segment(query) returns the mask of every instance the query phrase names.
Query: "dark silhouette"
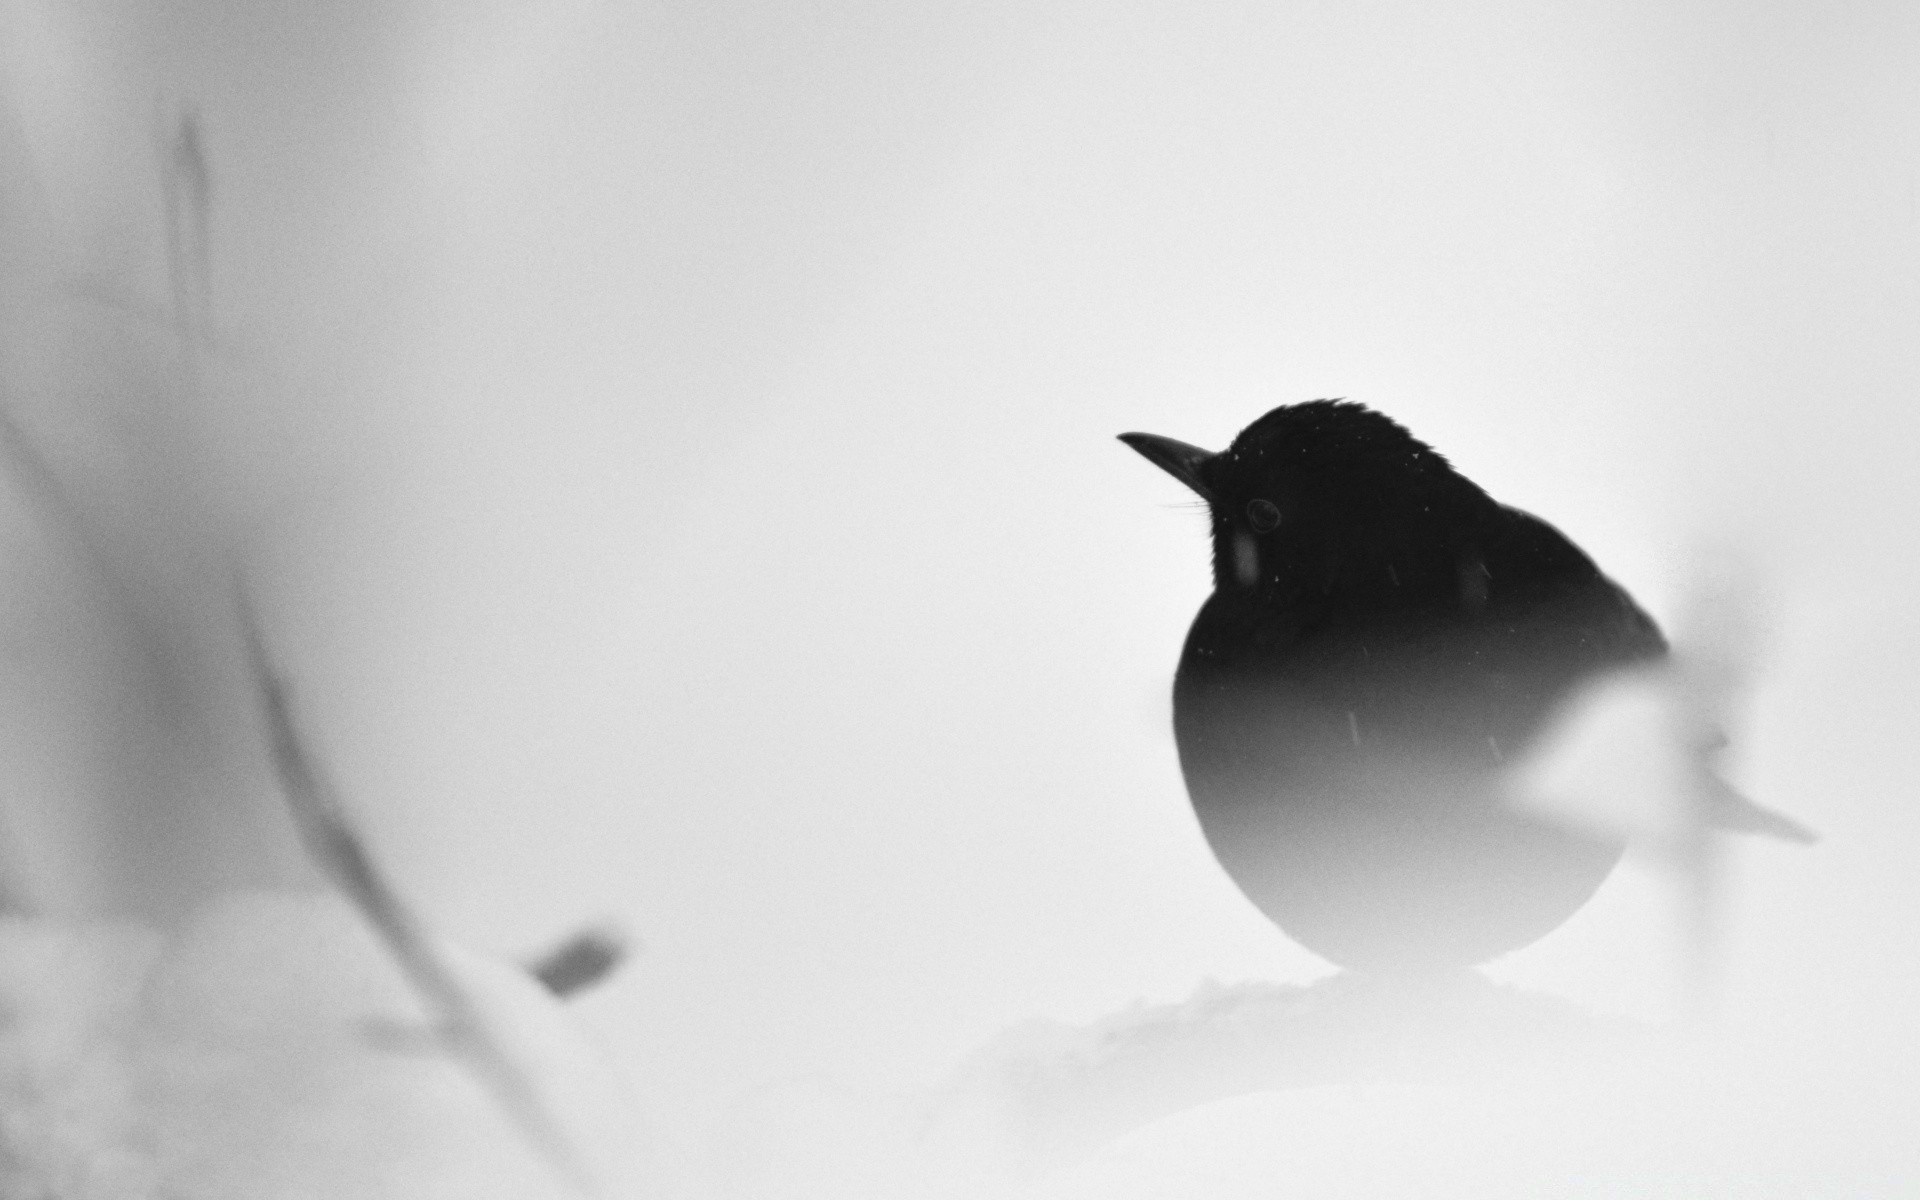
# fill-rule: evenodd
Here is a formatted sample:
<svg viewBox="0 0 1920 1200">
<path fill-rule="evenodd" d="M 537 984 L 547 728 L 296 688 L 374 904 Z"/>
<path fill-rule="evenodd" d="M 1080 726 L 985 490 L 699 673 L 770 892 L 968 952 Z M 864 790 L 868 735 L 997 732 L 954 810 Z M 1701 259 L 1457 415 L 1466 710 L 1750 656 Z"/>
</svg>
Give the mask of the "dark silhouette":
<svg viewBox="0 0 1920 1200">
<path fill-rule="evenodd" d="M 1506 802 L 1502 765 L 1521 753 L 1569 691 L 1595 673 L 1661 659 L 1668 649 L 1655 623 L 1574 544 L 1544 521 L 1495 501 L 1392 419 L 1358 404 L 1324 400 L 1273 409 L 1217 454 L 1149 433 L 1120 438 L 1198 493 L 1210 507 L 1215 589 L 1193 622 L 1174 681 L 1174 720 L 1181 765 L 1198 819 L 1218 860 L 1251 900 L 1297 942 L 1339 965 L 1367 971 L 1471 966 L 1532 942 L 1559 926 L 1591 896 L 1621 856 L 1622 845 L 1518 811 Z M 1716 823 L 1783 832 L 1787 824 L 1728 790 Z"/>
</svg>

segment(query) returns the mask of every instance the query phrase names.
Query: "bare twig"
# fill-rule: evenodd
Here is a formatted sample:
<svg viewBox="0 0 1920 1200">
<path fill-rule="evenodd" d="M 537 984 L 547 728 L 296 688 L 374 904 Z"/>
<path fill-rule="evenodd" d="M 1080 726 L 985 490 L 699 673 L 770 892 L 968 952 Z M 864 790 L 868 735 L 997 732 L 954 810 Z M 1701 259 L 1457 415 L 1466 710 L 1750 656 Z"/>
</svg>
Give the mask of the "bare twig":
<svg viewBox="0 0 1920 1200">
<path fill-rule="evenodd" d="M 451 970 L 425 926 L 378 869 L 346 811 L 337 788 L 305 747 L 296 727 L 288 694 L 266 651 L 256 619 L 243 591 L 237 604 L 242 631 L 266 720 L 271 753 L 296 825 L 316 864 L 365 915 L 425 1003 L 445 1042 L 466 1063 L 537 1150 L 579 1190 L 590 1195 L 595 1189 L 571 1139 L 540 1097 L 534 1083 L 489 1027 L 480 1007 Z"/>
<path fill-rule="evenodd" d="M 601 925 L 581 930 L 527 965 L 527 971 L 554 994 L 563 997 L 571 996 L 604 980 L 628 954 L 630 940 L 621 929 L 612 925 Z"/>
</svg>

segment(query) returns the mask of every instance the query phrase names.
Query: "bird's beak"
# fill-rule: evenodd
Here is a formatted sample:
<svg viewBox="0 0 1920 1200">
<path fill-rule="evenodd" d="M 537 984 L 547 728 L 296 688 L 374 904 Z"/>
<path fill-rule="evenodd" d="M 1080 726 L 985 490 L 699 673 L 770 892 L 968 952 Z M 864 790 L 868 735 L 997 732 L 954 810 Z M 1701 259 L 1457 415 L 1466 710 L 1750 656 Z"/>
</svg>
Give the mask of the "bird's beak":
<svg viewBox="0 0 1920 1200">
<path fill-rule="evenodd" d="M 1212 452 L 1163 436 L 1135 432 L 1119 434 L 1118 438 L 1197 493 L 1203 499 L 1211 502 L 1213 498 L 1201 475 L 1201 468 L 1205 462 L 1213 457 Z"/>
</svg>

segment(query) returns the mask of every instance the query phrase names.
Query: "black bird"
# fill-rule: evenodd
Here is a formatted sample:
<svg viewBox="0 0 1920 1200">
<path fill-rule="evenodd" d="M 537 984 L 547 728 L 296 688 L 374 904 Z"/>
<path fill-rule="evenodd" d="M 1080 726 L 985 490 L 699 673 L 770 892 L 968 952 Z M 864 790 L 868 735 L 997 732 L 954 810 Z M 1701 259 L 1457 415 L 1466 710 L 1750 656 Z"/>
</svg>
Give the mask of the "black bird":
<svg viewBox="0 0 1920 1200">
<path fill-rule="evenodd" d="M 1354 403 L 1321 400 L 1272 409 L 1216 454 L 1159 435 L 1124 433 L 1120 439 L 1201 495 L 1211 512 L 1214 589 L 1190 628 L 1174 684 L 1174 721 L 1181 766 L 1200 825 L 1218 860 L 1249 898 L 1298 943 L 1343 967 L 1379 971 L 1469 966 L 1533 942 L 1566 921 L 1595 891 L 1623 853 L 1621 845 L 1522 813 L 1506 803 L 1501 766 L 1527 748 L 1557 704 L 1592 674 L 1663 658 L 1668 646 L 1654 622 L 1572 542 L 1545 522 L 1494 500 L 1391 418 Z"/>
</svg>

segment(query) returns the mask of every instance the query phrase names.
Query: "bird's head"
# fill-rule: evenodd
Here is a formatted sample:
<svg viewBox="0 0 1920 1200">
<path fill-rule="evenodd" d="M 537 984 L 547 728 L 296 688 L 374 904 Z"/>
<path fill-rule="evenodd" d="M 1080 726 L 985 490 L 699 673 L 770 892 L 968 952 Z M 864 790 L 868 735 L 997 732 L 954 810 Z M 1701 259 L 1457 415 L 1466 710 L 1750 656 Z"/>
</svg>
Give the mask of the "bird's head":
<svg viewBox="0 0 1920 1200">
<path fill-rule="evenodd" d="M 1216 587 L 1222 594 L 1251 594 L 1265 601 L 1283 601 L 1306 594 L 1355 593 L 1454 585 L 1461 542 L 1494 504 L 1479 488 L 1453 470 L 1443 457 L 1388 417 L 1354 402 L 1318 400 L 1275 408 L 1245 428 L 1225 451 L 1211 452 L 1156 434 L 1126 433 L 1119 438 L 1195 491 L 1210 507 Z"/>
</svg>

